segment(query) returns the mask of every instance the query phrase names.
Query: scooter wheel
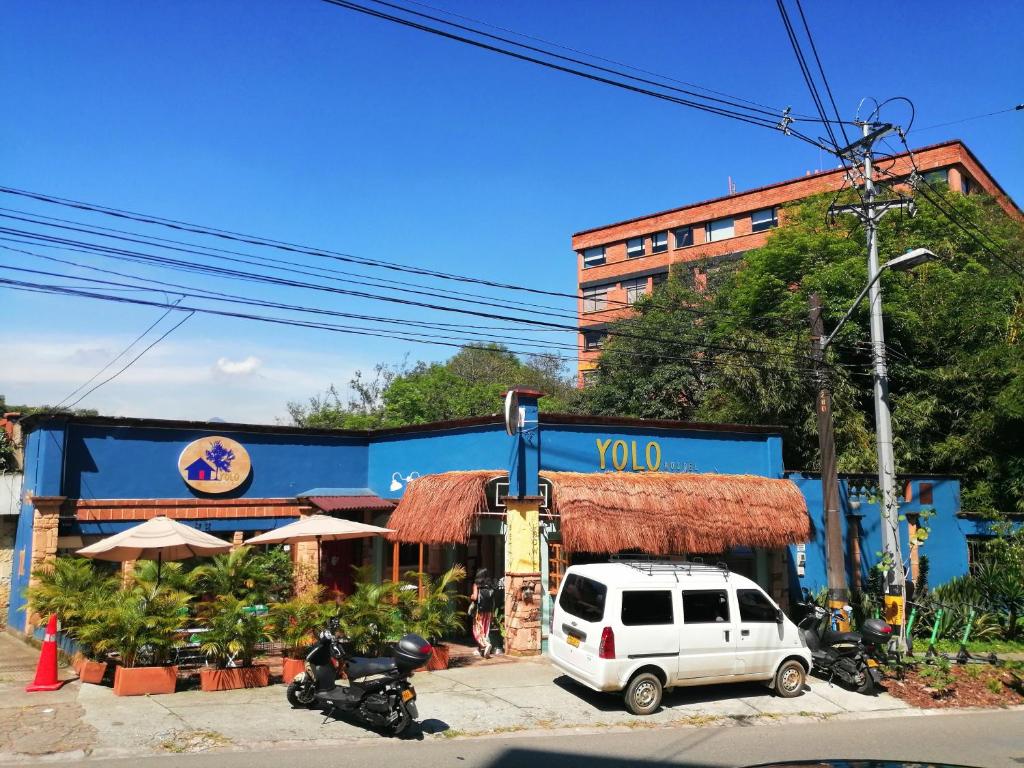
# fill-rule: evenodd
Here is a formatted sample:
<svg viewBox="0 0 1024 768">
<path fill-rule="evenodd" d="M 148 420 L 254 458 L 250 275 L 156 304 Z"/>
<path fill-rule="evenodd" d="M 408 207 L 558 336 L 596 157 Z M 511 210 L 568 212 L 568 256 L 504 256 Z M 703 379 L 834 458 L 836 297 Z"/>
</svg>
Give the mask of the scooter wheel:
<svg viewBox="0 0 1024 768">
<path fill-rule="evenodd" d="M 294 681 L 288 685 L 286 693 L 287 699 L 290 705 L 294 708 L 311 708 L 315 700 L 315 691 L 308 687 L 296 681 Z"/>
<path fill-rule="evenodd" d="M 391 724 L 389 729 L 392 736 L 398 736 L 407 730 L 413 721 L 411 716 L 404 706 L 398 706 L 398 712 L 399 716 L 397 721 Z"/>
<path fill-rule="evenodd" d="M 858 694 L 872 696 L 877 694 L 878 690 L 870 669 L 865 665 L 859 670 L 862 675 L 862 682 L 854 688 Z"/>
</svg>

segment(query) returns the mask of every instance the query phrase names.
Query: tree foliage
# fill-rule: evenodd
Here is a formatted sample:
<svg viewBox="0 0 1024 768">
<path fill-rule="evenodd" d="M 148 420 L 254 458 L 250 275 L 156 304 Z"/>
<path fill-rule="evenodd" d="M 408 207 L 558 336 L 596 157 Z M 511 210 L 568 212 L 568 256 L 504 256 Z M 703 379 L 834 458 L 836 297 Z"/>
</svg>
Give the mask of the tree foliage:
<svg viewBox="0 0 1024 768">
<path fill-rule="evenodd" d="M 345 400 L 333 384 L 325 394 L 312 397 L 307 403 L 289 402 L 288 409 L 294 423 L 299 426 L 359 429 L 401 426 L 492 414 L 500 411 L 502 394 L 514 385 L 537 388 L 546 394 L 540 403 L 545 410 L 555 411 L 568 409 L 576 395 L 571 379 L 566 375 L 561 357 L 534 356 L 524 359 L 498 345 L 465 347 L 444 363 L 417 362 L 413 367 L 377 365 L 371 378 L 358 371 L 350 382 L 351 395 Z"/>
<path fill-rule="evenodd" d="M 867 282 L 865 231 L 850 220 L 828 225 L 825 214 L 832 197 L 820 197 L 787 208 L 784 225 L 772 233 L 765 246 L 716 271 L 713 292 L 689 288 L 688 265 L 677 267 L 666 284 L 636 304 L 636 317 L 615 326 L 601 359 L 595 385 L 586 391 L 584 405 L 590 412 L 705 421 L 775 424 L 783 427 L 786 466 L 812 469 L 819 466 L 814 406 L 817 384 L 810 370 L 808 316 L 810 294 L 818 293 L 825 309 L 825 329 L 833 328 Z M 987 515 L 1024 512 L 1024 306 L 1021 277 L 995 260 L 962 231 L 923 202 L 915 218 L 892 213 L 881 221 L 879 258 L 883 262 L 915 247 L 927 247 L 941 258 L 909 273 L 885 273 L 882 278 L 897 467 L 900 472 L 950 473 L 964 478 L 964 511 Z M 827 371 L 832 387 L 839 467 L 845 471 L 871 471 L 876 464 L 869 322 L 866 302 L 855 311 L 830 348 Z M 1015 262 L 1024 263 L 1023 227 L 986 198 L 935 190 L 958 214 L 977 223 Z"/>
</svg>

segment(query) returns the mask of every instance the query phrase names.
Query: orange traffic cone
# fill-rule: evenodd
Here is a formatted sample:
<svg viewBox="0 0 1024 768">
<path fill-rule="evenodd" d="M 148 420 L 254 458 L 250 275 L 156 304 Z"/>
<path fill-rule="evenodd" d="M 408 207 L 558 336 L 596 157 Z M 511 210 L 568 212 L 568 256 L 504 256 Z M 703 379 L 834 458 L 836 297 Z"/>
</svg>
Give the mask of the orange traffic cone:
<svg viewBox="0 0 1024 768">
<path fill-rule="evenodd" d="M 64 683 L 58 679 L 57 654 L 56 634 L 57 630 L 57 614 L 51 614 L 44 637 L 40 656 L 34 681 L 25 687 L 26 692 L 51 691 L 61 688 Z"/>
</svg>

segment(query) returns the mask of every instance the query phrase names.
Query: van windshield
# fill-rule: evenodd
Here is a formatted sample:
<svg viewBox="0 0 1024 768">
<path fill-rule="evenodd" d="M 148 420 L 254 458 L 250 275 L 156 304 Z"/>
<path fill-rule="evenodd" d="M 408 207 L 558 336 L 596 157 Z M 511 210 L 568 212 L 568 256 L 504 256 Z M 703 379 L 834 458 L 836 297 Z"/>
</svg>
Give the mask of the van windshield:
<svg viewBox="0 0 1024 768">
<path fill-rule="evenodd" d="M 572 615 L 584 621 L 591 622 L 598 622 L 603 619 L 607 589 L 605 585 L 577 574 L 569 574 L 566 578 L 559 600 L 559 607 Z"/>
</svg>

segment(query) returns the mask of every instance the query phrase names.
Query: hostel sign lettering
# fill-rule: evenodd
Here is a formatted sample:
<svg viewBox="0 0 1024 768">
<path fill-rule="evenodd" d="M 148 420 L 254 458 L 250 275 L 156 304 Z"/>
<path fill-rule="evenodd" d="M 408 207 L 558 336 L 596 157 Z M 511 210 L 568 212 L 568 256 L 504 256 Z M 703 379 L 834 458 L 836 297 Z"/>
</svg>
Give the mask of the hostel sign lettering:
<svg viewBox="0 0 1024 768">
<path fill-rule="evenodd" d="M 613 469 L 619 471 L 656 471 L 693 472 L 697 471 L 696 465 L 690 462 L 663 459 L 661 445 L 656 441 L 640 441 L 609 438 L 605 439 L 597 438 L 595 441 L 601 470 Z"/>
<path fill-rule="evenodd" d="M 239 443 L 229 438 L 217 436 L 211 436 L 194 441 L 184 448 L 178 460 L 178 470 L 185 483 L 197 491 L 212 494 L 227 493 L 237 488 L 245 482 L 251 471 L 251 460 L 245 448 Z"/>
</svg>

